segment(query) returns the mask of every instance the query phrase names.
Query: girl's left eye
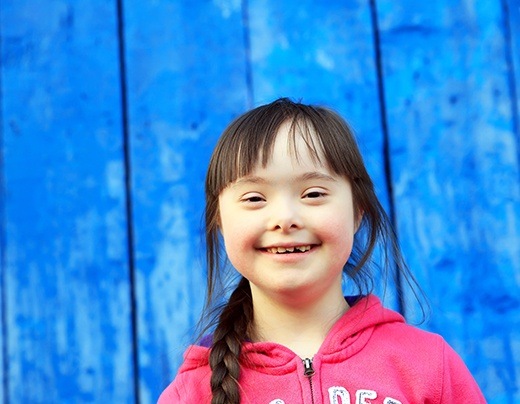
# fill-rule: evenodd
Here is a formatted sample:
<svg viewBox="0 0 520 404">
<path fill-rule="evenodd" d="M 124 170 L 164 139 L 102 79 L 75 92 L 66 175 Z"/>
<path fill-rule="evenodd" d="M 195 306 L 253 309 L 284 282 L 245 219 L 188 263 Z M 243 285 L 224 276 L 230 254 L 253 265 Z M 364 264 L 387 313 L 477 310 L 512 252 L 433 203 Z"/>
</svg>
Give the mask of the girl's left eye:
<svg viewBox="0 0 520 404">
<path fill-rule="evenodd" d="M 307 192 L 304 196 L 306 198 L 314 199 L 319 198 L 325 196 L 325 194 L 324 192 L 316 191 L 309 191 L 311 192 Z"/>
<path fill-rule="evenodd" d="M 261 202 L 262 200 L 262 198 L 258 196 L 250 196 L 252 197 L 245 198 L 245 201 L 253 203 Z"/>
<path fill-rule="evenodd" d="M 263 196 L 261 194 L 253 193 L 252 192 L 242 196 L 241 201 L 248 204 L 257 204 L 262 202 L 265 200 Z"/>
</svg>

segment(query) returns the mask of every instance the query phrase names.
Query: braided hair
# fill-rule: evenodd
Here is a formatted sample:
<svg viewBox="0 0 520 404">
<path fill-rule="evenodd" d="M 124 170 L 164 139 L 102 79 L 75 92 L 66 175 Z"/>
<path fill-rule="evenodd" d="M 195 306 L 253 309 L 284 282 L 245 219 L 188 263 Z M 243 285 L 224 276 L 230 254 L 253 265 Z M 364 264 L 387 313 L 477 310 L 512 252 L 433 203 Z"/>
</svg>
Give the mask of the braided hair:
<svg viewBox="0 0 520 404">
<path fill-rule="evenodd" d="M 239 361 L 242 344 L 248 332 L 249 325 L 252 323 L 253 313 L 253 309 L 249 282 L 243 277 L 237 287 L 231 295 L 228 303 L 220 315 L 219 322 L 214 334 L 213 343 L 210 354 L 210 366 L 212 370 L 211 382 L 212 398 L 211 404 L 235 404 L 240 402 L 240 397 L 238 383 L 240 372 L 240 365 Z"/>
</svg>

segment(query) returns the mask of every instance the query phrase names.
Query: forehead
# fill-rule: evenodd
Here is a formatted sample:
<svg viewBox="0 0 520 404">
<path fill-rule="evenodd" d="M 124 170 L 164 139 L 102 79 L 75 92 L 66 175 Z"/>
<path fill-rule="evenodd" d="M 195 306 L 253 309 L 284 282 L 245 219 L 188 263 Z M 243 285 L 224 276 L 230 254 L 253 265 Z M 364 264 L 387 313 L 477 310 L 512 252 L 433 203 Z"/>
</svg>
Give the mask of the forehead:
<svg viewBox="0 0 520 404">
<path fill-rule="evenodd" d="M 312 125 L 303 123 L 298 121 L 286 121 L 277 130 L 271 147 L 259 151 L 256 163 L 253 167 L 257 169 L 261 167 L 265 167 L 272 163 L 285 163 L 290 162 L 294 166 L 325 167 L 326 163 L 322 142 Z"/>
</svg>

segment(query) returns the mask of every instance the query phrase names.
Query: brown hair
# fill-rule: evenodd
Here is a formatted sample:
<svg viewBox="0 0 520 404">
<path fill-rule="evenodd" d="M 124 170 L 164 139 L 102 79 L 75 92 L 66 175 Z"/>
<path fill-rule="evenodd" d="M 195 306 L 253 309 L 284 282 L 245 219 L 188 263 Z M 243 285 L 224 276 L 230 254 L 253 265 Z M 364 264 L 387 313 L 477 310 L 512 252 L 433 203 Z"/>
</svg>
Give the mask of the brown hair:
<svg viewBox="0 0 520 404">
<path fill-rule="evenodd" d="M 211 158 L 206 179 L 206 209 L 205 213 L 207 260 L 208 271 L 206 309 L 212 307 L 217 294 L 223 283 L 221 247 L 219 236 L 219 215 L 218 206 L 219 196 L 223 189 L 241 177 L 249 174 L 259 161 L 264 166 L 268 164 L 279 127 L 286 122 L 290 122 L 289 143 L 294 145 L 296 135 L 303 138 L 313 158 L 324 164 L 333 172 L 348 179 L 351 184 L 355 211 L 362 214 L 360 229 L 356 234 L 352 253 L 343 271 L 357 286 L 360 293 L 369 293 L 373 287 L 373 277 L 369 265 L 374 249 L 380 241 L 383 245 L 385 268 L 395 267 L 402 271 L 407 279 L 412 279 L 403 260 L 388 218 L 376 196 L 373 184 L 368 174 L 351 129 L 339 115 L 329 109 L 307 105 L 283 98 L 249 111 L 237 118 L 226 128 L 218 142 Z M 222 310 L 213 337 L 213 344 L 210 353 L 212 404 L 240 403 L 239 381 L 240 371 L 240 353 L 242 344 L 251 334 L 251 325 L 253 321 L 253 305 L 248 281 L 243 276 Z"/>
</svg>

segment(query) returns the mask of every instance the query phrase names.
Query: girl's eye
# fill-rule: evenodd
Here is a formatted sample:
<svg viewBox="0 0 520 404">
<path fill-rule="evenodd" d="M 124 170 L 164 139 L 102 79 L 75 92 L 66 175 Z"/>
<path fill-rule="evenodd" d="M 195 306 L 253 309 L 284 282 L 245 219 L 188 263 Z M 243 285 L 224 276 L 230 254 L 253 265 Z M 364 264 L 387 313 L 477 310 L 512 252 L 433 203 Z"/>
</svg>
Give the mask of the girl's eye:
<svg viewBox="0 0 520 404">
<path fill-rule="evenodd" d="M 307 193 L 303 196 L 306 198 L 314 199 L 319 198 L 325 196 L 325 194 L 324 192 L 316 191 L 311 191 Z"/>
<path fill-rule="evenodd" d="M 245 195 L 241 200 L 242 202 L 251 203 L 259 203 L 264 201 L 264 199 L 262 196 L 253 194 L 254 195 L 249 194 L 251 195 Z"/>
</svg>

